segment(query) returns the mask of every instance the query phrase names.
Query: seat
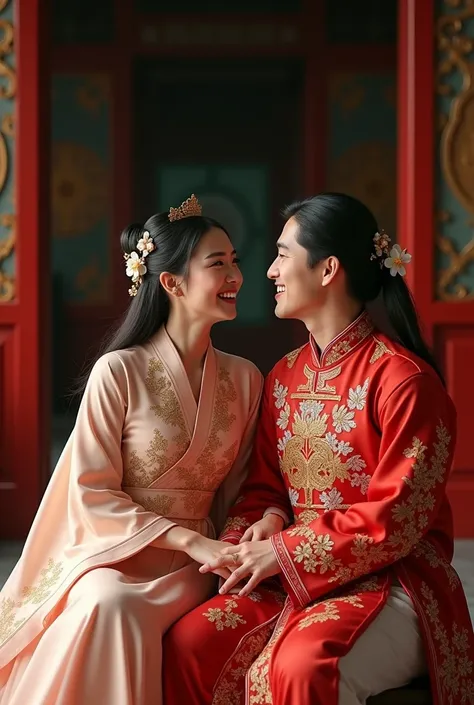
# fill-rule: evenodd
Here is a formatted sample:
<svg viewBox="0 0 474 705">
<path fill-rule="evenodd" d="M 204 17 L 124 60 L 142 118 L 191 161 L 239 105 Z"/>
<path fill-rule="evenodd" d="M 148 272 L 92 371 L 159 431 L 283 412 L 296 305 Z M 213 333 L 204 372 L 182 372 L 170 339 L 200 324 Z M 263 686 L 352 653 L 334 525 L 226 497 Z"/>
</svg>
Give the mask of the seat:
<svg viewBox="0 0 474 705">
<path fill-rule="evenodd" d="M 406 686 L 399 688 L 386 691 L 376 696 L 370 697 L 367 701 L 367 705 L 432 705 L 433 701 L 431 695 L 430 683 L 428 677 L 424 677 L 415 680 Z"/>
</svg>

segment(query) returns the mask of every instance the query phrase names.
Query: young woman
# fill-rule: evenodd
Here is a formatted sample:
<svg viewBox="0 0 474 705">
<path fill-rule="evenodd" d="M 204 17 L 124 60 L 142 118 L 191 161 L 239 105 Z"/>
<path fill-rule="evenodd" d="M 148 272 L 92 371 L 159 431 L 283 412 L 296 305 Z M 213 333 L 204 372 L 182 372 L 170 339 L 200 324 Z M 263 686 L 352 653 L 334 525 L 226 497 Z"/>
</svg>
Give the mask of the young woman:
<svg viewBox="0 0 474 705">
<path fill-rule="evenodd" d="M 411 258 L 380 231 L 371 212 L 357 200 L 343 194 L 323 194 L 288 207 L 283 231 L 277 243 L 278 254 L 268 273 L 276 288 L 276 316 L 302 320 L 309 331 L 309 343 L 280 360 L 267 378 L 251 471 L 220 539 L 233 544 L 200 570 L 233 570 L 216 597 L 185 616 L 172 627 L 165 639 L 164 688 L 166 705 L 271 705 L 363 705 L 369 696 L 404 685 L 417 676 L 430 672 L 433 704 L 474 703 L 474 637 L 462 586 L 451 564 L 453 553 L 453 525 L 446 489 L 455 446 L 456 422 L 454 407 L 420 331 L 414 306 L 404 279 Z M 377 331 L 364 307 L 382 291 L 394 338 Z"/>
<path fill-rule="evenodd" d="M 106 351 L 95 364 L 86 385 L 75 428 L 56 467 L 32 527 L 21 558 L 0 595 L 0 705 L 158 705 L 161 701 L 161 635 L 176 619 L 207 598 L 211 587 L 209 577 L 198 573 L 198 565 L 212 560 L 224 544 L 214 539 L 240 486 L 253 435 L 262 384 L 261 374 L 251 362 L 213 349 L 209 334 L 214 323 L 236 318 L 236 298 L 243 281 L 235 251 L 224 227 L 204 216 L 194 195 L 178 208 L 151 217 L 144 225 L 132 225 L 122 233 L 121 240 L 132 299 L 128 313 Z"/>
</svg>

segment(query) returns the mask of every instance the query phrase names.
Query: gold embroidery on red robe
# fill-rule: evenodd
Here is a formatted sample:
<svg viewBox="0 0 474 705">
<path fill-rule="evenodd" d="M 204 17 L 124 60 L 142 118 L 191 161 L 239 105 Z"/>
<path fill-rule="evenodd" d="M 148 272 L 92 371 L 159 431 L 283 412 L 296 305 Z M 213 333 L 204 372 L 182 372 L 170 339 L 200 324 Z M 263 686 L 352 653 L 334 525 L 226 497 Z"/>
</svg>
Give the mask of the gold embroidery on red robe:
<svg viewBox="0 0 474 705">
<path fill-rule="evenodd" d="M 469 634 L 466 628 L 460 629 L 456 623 L 450 624 L 451 634 L 447 630 L 440 618 L 438 601 L 435 599 L 433 591 L 423 582 L 421 588 L 421 594 L 424 600 L 424 611 L 432 625 L 432 633 L 434 638 L 438 643 L 441 659 L 438 675 L 447 703 L 454 705 L 474 703 L 474 682 L 473 678 L 474 672 L 473 664 L 468 655 L 469 645 Z"/>
</svg>

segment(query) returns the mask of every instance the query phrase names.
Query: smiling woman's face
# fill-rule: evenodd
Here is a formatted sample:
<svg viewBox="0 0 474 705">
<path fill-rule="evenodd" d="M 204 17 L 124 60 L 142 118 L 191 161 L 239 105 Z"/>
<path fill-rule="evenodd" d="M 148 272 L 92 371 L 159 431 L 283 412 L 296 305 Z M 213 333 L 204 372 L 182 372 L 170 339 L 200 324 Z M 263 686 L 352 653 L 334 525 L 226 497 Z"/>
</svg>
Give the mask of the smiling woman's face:
<svg viewBox="0 0 474 705">
<path fill-rule="evenodd" d="M 180 285 L 182 294 L 181 303 L 185 305 L 192 317 L 202 318 L 211 323 L 233 319 L 237 316 L 236 305 L 236 299 L 243 282 L 243 277 L 238 265 L 238 260 L 233 246 L 227 234 L 221 228 L 213 228 L 202 237 L 195 249 L 191 258 L 187 275 Z"/>
</svg>

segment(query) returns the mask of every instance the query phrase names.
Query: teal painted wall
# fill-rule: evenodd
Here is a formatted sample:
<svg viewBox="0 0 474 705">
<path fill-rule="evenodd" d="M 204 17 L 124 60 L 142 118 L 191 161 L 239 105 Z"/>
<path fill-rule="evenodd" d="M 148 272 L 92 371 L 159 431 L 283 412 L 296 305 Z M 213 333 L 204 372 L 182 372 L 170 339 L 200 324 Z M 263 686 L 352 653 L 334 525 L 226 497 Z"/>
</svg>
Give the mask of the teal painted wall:
<svg viewBox="0 0 474 705">
<path fill-rule="evenodd" d="M 359 198 L 373 210 L 380 226 L 396 240 L 396 150 L 397 128 L 396 95 L 396 75 L 394 71 L 371 73 L 347 72 L 329 73 L 328 129 L 329 135 L 327 151 L 327 189 L 345 192 Z"/>
<path fill-rule="evenodd" d="M 106 303 L 111 295 L 109 249 L 111 218 L 111 158 L 110 141 L 111 127 L 109 78 L 102 74 L 55 74 L 52 79 L 52 163 L 51 185 L 52 207 L 52 271 L 61 277 L 64 298 L 68 303 L 79 304 Z"/>
<path fill-rule="evenodd" d="M 171 165 L 158 167 L 156 178 L 156 204 L 158 210 L 168 210 L 170 205 L 177 206 L 192 193 L 196 193 L 203 207 L 203 213 L 214 218 L 228 230 L 240 258 L 245 284 L 239 296 L 239 324 L 256 324 L 266 322 L 271 312 L 268 311 L 266 291 L 267 287 L 266 272 L 269 263 L 266 258 L 266 244 L 268 240 L 269 204 L 268 193 L 268 175 L 265 165 L 204 165 L 184 166 Z"/>
</svg>

